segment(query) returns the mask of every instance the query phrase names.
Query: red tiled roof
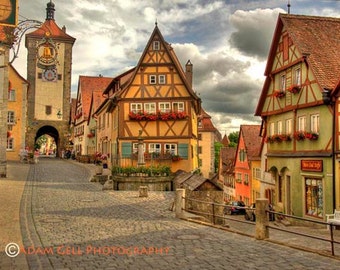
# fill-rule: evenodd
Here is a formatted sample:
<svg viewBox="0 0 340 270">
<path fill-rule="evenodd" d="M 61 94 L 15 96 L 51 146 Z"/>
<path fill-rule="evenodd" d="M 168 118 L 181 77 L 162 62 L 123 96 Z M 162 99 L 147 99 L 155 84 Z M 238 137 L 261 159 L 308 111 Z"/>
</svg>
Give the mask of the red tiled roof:
<svg viewBox="0 0 340 270">
<path fill-rule="evenodd" d="M 240 130 L 240 136 L 243 136 L 244 141 L 247 153 L 247 156 L 249 160 L 255 160 L 260 159 L 260 155 L 261 147 L 262 137 L 260 137 L 260 133 L 261 125 L 241 125 Z"/>
<path fill-rule="evenodd" d="M 225 134 L 221 142 L 225 147 L 229 147 L 227 146 L 230 144 L 230 140 L 229 139 Z"/>
<path fill-rule="evenodd" d="M 216 130 L 216 129 L 211 120 L 211 116 L 207 113 L 206 112 L 202 107 L 201 110 L 201 115 L 199 117 L 201 121 L 201 126 L 198 127 L 199 132 L 215 132 Z"/>
<path fill-rule="evenodd" d="M 258 105 L 255 112 L 255 115 L 261 115 L 261 110 L 265 100 L 270 81 L 270 75 L 278 44 L 283 29 L 285 29 L 292 41 L 296 46 L 301 55 L 306 55 L 306 60 L 315 75 L 316 79 L 322 88 L 335 89 L 336 86 L 340 78 L 340 67 L 339 63 L 340 55 L 340 18 L 309 16 L 285 14 L 280 14 L 278 19 L 269 54 L 265 71 L 266 78 Z"/>
<path fill-rule="evenodd" d="M 46 20 L 41 26 L 41 27 L 34 31 L 25 35 L 27 40 L 27 37 L 32 37 L 41 38 L 46 36 L 46 33 L 49 33 L 49 37 L 53 39 L 54 38 L 58 40 L 68 41 L 72 43 L 76 42 L 75 41 L 75 38 L 74 38 L 61 29 L 59 27 L 55 22 L 54 20 Z"/>
<path fill-rule="evenodd" d="M 222 163 L 222 175 L 231 174 L 233 174 L 234 170 L 234 162 L 236 154 L 236 148 L 230 147 L 222 147 L 220 151 L 220 156 Z"/>
<path fill-rule="evenodd" d="M 112 81 L 112 77 L 99 77 L 83 76 L 79 76 L 78 89 L 78 91 L 77 96 L 81 95 L 82 110 L 84 118 L 84 119 L 88 119 L 89 113 L 92 94 L 94 91 L 103 93 L 103 92 L 111 81 Z"/>
<path fill-rule="evenodd" d="M 327 88 L 331 89 L 334 88 L 340 77 L 340 67 L 339 63 L 340 55 L 340 18 L 321 17 L 296 15 L 280 14 L 280 17 L 284 26 L 287 30 L 290 37 L 301 53 L 309 54 L 306 60 L 310 63 L 310 67 L 313 69 L 314 73 L 322 88 Z"/>
</svg>

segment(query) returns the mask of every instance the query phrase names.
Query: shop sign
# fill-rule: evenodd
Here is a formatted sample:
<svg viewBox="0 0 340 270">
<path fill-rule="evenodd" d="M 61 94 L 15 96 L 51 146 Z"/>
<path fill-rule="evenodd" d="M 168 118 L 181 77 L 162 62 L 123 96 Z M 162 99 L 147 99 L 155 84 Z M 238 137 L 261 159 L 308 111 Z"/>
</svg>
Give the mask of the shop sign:
<svg viewBox="0 0 340 270">
<path fill-rule="evenodd" d="M 321 160 L 301 160 L 301 170 L 305 171 L 322 172 L 323 170 L 323 161 Z"/>
</svg>

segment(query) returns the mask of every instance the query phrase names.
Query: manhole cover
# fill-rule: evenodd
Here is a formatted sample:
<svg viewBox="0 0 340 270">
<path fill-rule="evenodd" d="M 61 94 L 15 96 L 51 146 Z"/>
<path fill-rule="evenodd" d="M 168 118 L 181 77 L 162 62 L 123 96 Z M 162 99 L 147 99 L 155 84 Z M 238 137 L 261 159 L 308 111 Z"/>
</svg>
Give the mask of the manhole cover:
<svg viewBox="0 0 340 270">
<path fill-rule="evenodd" d="M 202 237 L 199 235 L 181 235 L 177 236 L 178 239 L 187 240 L 194 240 L 199 239 Z"/>
</svg>

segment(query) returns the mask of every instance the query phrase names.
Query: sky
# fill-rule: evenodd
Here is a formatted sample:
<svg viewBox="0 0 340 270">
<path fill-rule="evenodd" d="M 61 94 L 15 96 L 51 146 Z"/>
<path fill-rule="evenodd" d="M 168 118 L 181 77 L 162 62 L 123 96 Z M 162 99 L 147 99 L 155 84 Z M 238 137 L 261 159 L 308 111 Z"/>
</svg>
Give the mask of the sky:
<svg viewBox="0 0 340 270">
<path fill-rule="evenodd" d="M 72 97 L 76 97 L 79 75 L 114 77 L 137 65 L 139 59 L 154 29 L 156 22 L 165 40 L 171 44 L 183 67 L 189 59 L 193 65 L 193 88 L 202 101 L 202 107 L 210 115 L 215 126 L 223 135 L 238 131 L 241 124 L 260 124 L 262 120 L 254 115 L 264 81 L 264 72 L 268 54 L 279 13 L 288 13 L 287 5 L 290 1 L 290 13 L 295 14 L 334 17 L 340 17 L 340 0 L 226 0 L 222 1 L 206 0 L 52 0 L 55 4 L 55 20 L 61 29 L 65 24 L 67 33 L 77 39 L 73 47 L 72 82 Z M 36 20 L 44 22 L 46 17 L 46 5 L 49 0 L 19 0 L 19 20 Z M 23 39 L 18 56 L 12 64 L 25 79 L 26 78 L 27 54 Z"/>
</svg>

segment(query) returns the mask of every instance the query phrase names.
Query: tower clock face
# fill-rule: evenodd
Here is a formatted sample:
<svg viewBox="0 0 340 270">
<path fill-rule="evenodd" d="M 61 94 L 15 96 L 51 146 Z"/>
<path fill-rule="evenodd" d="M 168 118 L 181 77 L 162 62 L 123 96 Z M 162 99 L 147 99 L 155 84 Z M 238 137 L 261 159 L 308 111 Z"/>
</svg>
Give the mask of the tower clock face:
<svg viewBox="0 0 340 270">
<path fill-rule="evenodd" d="M 57 70 L 55 69 L 47 69 L 43 71 L 42 76 L 43 80 L 46 81 L 56 81 L 57 79 Z"/>
<path fill-rule="evenodd" d="M 45 35 L 47 36 L 41 40 L 37 45 L 37 56 L 38 66 L 42 68 L 49 69 L 57 64 L 57 58 L 58 54 L 57 45 L 49 38 L 50 34 L 47 32 Z"/>
<path fill-rule="evenodd" d="M 12 12 L 12 4 L 10 0 L 2 0 L 0 6 L 0 22 L 8 19 Z"/>
</svg>

